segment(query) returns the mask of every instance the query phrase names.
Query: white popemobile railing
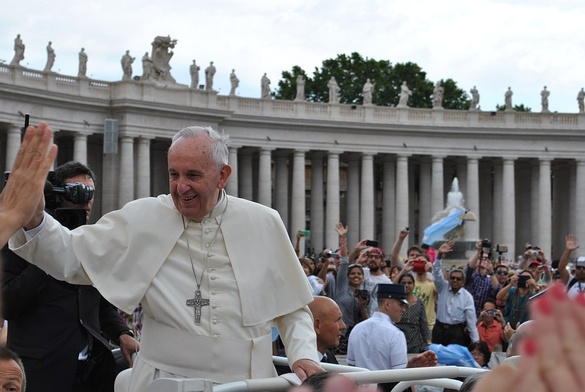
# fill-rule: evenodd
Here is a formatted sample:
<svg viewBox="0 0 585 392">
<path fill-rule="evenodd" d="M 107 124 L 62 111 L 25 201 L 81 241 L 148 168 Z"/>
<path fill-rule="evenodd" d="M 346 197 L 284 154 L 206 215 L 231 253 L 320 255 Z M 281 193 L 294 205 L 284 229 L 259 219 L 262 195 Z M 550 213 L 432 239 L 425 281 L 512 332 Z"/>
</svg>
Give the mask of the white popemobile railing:
<svg viewBox="0 0 585 392">
<path fill-rule="evenodd" d="M 424 385 L 458 390 L 462 383 L 454 378 L 464 378 L 474 374 L 488 371 L 484 369 L 450 366 L 440 366 L 428 368 L 399 369 L 391 370 L 373 371 L 347 366 L 321 363 L 325 370 L 343 374 L 358 384 L 372 384 L 384 382 L 399 382 L 392 392 L 402 391 L 413 385 Z M 157 379 L 150 384 L 145 392 L 220 392 L 269 391 L 273 392 L 284 391 L 291 387 L 291 383 L 284 376 L 272 378 L 243 380 L 214 386 L 209 380 L 195 379 Z M 286 365 L 286 358 L 274 357 L 274 363 Z"/>
</svg>

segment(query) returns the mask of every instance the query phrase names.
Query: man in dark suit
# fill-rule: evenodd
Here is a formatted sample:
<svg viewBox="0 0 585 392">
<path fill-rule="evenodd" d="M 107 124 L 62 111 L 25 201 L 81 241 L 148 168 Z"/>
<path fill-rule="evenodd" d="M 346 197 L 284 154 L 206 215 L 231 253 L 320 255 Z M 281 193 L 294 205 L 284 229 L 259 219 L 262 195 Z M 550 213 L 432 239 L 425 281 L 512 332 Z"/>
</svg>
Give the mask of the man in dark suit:
<svg viewBox="0 0 585 392">
<path fill-rule="evenodd" d="M 309 308 L 313 314 L 314 326 L 317 338 L 317 346 L 322 362 L 339 364 L 332 351 L 339 346 L 340 339 L 346 326 L 342 319 L 342 314 L 339 307 L 335 301 L 330 298 L 322 296 L 318 296 L 309 304 Z"/>
<path fill-rule="evenodd" d="M 139 349 L 139 344 L 134 338 L 115 307 L 108 302 L 91 286 L 78 286 L 59 281 L 4 248 L 2 252 L 3 261 L 2 292 L 2 315 L 10 324 L 6 346 L 20 355 L 26 370 L 28 392 L 56 391 L 79 392 L 112 392 L 116 373 L 114 360 L 108 339 L 119 345 L 130 367 L 132 363 L 131 354 Z M 94 174 L 88 167 L 78 162 L 69 162 L 55 169 L 54 186 L 63 186 L 68 183 L 78 182 L 94 188 Z M 89 218 L 94 198 L 84 203 L 74 204 L 65 197 L 58 202 L 60 207 L 85 209 L 85 219 Z"/>
<path fill-rule="evenodd" d="M 312 302 L 308 305 L 313 317 L 315 331 L 317 339 L 317 347 L 319 354 L 320 362 L 338 364 L 338 362 L 333 352 L 339 345 L 339 341 L 346 326 L 342 319 L 342 314 L 336 302 L 330 298 L 325 296 L 316 296 Z M 291 373 L 290 367 L 283 365 L 275 365 L 278 375 Z"/>
</svg>

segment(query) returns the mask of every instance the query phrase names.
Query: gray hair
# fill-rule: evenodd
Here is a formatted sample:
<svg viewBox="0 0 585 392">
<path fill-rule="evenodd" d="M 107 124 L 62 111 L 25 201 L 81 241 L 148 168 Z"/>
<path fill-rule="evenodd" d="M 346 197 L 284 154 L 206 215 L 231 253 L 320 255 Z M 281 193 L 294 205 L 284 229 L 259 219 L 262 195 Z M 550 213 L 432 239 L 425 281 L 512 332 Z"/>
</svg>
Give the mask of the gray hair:
<svg viewBox="0 0 585 392">
<path fill-rule="evenodd" d="M 464 270 L 460 268 L 453 268 L 449 273 L 449 277 L 451 277 L 453 273 L 459 273 L 462 275 L 462 279 L 464 283 L 466 280 L 466 275 Z"/>
<path fill-rule="evenodd" d="M 219 171 L 223 165 L 227 165 L 229 156 L 228 146 L 230 142 L 230 136 L 224 133 L 220 134 L 210 127 L 191 126 L 182 129 L 175 134 L 172 139 L 171 145 L 169 148 L 169 152 L 181 138 L 196 138 L 203 134 L 207 134 L 212 141 L 211 148 L 211 157 L 217 168 Z"/>
</svg>

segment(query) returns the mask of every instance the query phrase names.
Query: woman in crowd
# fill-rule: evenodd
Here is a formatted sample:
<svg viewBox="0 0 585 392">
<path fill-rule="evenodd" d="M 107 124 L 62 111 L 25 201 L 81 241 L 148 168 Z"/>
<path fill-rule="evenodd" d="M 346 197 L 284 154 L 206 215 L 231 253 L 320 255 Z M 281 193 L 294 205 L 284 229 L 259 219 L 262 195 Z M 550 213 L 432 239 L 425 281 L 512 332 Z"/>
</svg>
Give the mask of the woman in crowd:
<svg viewBox="0 0 585 392">
<path fill-rule="evenodd" d="M 369 317 L 367 306 L 370 300 L 368 291 L 364 287 L 364 274 L 363 267 L 359 264 L 349 264 L 349 260 L 347 246 L 347 228 L 340 223 L 338 223 L 335 228 L 339 235 L 340 248 L 339 251 L 341 259 L 336 279 L 336 288 L 335 299 L 342 313 L 342 318 L 347 327 L 340 342 L 339 352 L 343 353 L 346 348 L 347 338 L 353 326 Z"/>
<path fill-rule="evenodd" d="M 486 342 L 480 341 L 479 342 L 475 342 L 470 345 L 468 349 L 473 357 L 480 367 L 488 369 L 488 364 L 491 359 L 491 353 Z"/>
<path fill-rule="evenodd" d="M 514 275 L 510 280 L 509 284 L 500 290 L 497 295 L 497 300 L 506 302 L 504 317 L 505 322 L 509 323 L 516 330 L 518 323 L 522 323 L 530 319 L 528 304 L 528 299 L 536 293 L 536 282 L 531 272 L 527 270 L 523 270 L 519 275 Z"/>
<path fill-rule="evenodd" d="M 314 275 L 313 276 L 314 265 L 313 261 L 305 257 L 298 258 L 306 275 L 312 291 L 313 296 L 323 295 L 325 285 L 323 280 Z"/>
<path fill-rule="evenodd" d="M 398 266 L 393 266 L 390 268 L 389 277 L 392 281 L 394 281 L 401 271 L 401 268 Z"/>
<path fill-rule="evenodd" d="M 405 273 L 400 276 L 398 283 L 404 285 L 409 305 L 402 317 L 400 321 L 394 324 L 405 334 L 407 345 L 407 352 L 410 354 L 417 354 L 423 352 L 430 343 L 430 332 L 428 326 L 424 303 L 413 294 L 415 283 L 414 277 L 409 273 Z M 405 270 L 412 269 L 412 260 L 405 265 Z"/>
</svg>

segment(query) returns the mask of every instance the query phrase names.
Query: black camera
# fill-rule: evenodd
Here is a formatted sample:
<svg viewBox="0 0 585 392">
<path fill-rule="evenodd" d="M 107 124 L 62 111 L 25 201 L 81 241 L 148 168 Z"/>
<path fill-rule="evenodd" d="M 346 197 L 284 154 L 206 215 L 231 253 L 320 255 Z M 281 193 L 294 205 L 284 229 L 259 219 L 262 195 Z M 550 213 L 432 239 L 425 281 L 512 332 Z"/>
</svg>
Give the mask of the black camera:
<svg viewBox="0 0 585 392">
<path fill-rule="evenodd" d="M 483 254 L 484 253 L 491 253 L 491 241 L 488 239 L 483 239 L 481 245 Z"/>
<path fill-rule="evenodd" d="M 85 208 L 61 208 L 62 200 L 66 200 L 74 204 L 78 204 L 83 205 L 88 203 L 94 196 L 94 188 L 90 187 L 85 184 L 76 182 L 74 183 L 67 183 L 63 186 L 54 186 L 55 178 L 55 173 L 50 171 L 47 178 L 44 189 L 45 205 L 45 210 L 64 226 L 71 230 L 87 223 Z M 4 174 L 4 185 L 8 181 L 10 172 L 6 171 Z"/>
<path fill-rule="evenodd" d="M 359 298 L 363 300 L 369 300 L 369 294 L 368 290 L 359 289 L 354 291 L 354 297 Z"/>
</svg>

